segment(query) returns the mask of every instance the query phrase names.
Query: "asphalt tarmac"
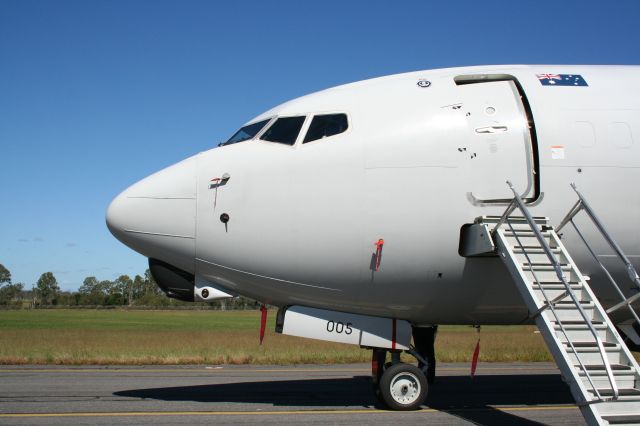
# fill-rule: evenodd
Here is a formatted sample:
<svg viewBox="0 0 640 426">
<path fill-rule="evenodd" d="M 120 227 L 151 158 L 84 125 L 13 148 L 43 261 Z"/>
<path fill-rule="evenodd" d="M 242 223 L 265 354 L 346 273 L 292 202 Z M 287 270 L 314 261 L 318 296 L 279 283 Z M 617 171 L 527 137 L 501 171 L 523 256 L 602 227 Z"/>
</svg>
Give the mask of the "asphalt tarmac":
<svg viewBox="0 0 640 426">
<path fill-rule="evenodd" d="M 371 390 L 369 365 L 243 366 L 207 366 L 131 367 L 109 366 L 70 367 L 64 366 L 0 366 L 0 425 L 137 424 L 311 424 L 430 424 L 447 425 L 470 424 L 495 425 L 576 425 L 585 423 L 555 365 L 547 363 L 515 363 L 511 364 L 479 364 L 476 377 L 469 378 L 469 364 L 439 364 L 436 382 L 430 387 L 428 399 L 422 410 L 411 412 L 389 412 L 377 402 Z"/>
</svg>

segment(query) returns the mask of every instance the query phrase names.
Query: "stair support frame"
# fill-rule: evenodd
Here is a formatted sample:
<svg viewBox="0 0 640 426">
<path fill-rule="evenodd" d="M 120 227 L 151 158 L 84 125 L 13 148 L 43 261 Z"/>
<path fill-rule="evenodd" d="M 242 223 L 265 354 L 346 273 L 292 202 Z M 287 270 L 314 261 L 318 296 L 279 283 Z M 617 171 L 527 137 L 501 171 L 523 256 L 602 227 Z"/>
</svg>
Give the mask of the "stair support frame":
<svg viewBox="0 0 640 426">
<path fill-rule="evenodd" d="M 504 222 L 508 222 L 508 218 L 517 207 L 520 210 L 539 243 L 552 265 L 557 277 L 564 286 L 568 294 L 594 338 L 604 365 L 611 387 L 613 395 L 611 400 L 617 400 L 619 397 L 619 392 L 603 343 L 593 325 L 567 281 L 561 265 L 558 261 L 539 229 L 531 214 L 511 182 L 507 180 L 507 184 L 515 196 L 492 231 L 493 235 Z M 592 386 L 598 400 L 603 401 L 604 399 L 593 382 L 588 371 L 584 366 L 577 351 L 571 342 L 554 307 L 548 304 L 549 301 L 533 270 L 532 262 L 529 261 L 529 267 L 547 302 L 547 303 L 561 328 L 571 348 L 589 381 Z M 516 235 L 516 238 L 526 257 L 528 257 L 526 251 Z M 516 234 L 510 224 L 509 225 L 514 235 Z"/>
</svg>

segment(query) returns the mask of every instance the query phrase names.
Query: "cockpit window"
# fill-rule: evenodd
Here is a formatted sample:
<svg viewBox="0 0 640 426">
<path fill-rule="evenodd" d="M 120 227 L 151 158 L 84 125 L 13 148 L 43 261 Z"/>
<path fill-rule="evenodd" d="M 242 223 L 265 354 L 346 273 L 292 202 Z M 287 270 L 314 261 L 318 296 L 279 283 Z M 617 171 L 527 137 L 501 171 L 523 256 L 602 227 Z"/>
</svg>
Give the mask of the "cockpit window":
<svg viewBox="0 0 640 426">
<path fill-rule="evenodd" d="M 268 123 L 270 119 L 266 119 L 252 124 L 247 125 L 243 127 L 234 134 L 230 139 L 225 142 L 221 144 L 222 146 L 236 143 L 251 139 L 259 132 Z"/>
<path fill-rule="evenodd" d="M 305 143 L 339 134 L 345 132 L 348 127 L 348 122 L 346 114 L 331 114 L 327 115 L 318 115 L 313 118 L 303 142 Z"/>
<path fill-rule="evenodd" d="M 281 143 L 289 145 L 293 145 L 296 141 L 299 133 L 305 120 L 305 116 L 300 116 L 296 117 L 286 117 L 278 118 L 268 130 L 262 135 L 261 139 L 267 141 Z"/>
</svg>

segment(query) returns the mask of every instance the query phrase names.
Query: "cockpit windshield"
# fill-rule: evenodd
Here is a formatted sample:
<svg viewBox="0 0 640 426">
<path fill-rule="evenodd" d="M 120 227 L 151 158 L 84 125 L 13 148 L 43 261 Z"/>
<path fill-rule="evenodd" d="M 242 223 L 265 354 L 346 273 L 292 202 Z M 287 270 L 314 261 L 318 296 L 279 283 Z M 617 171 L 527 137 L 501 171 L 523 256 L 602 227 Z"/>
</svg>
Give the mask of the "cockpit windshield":
<svg viewBox="0 0 640 426">
<path fill-rule="evenodd" d="M 225 142 L 223 142 L 220 146 L 228 145 L 244 141 L 251 139 L 259 132 L 263 129 L 266 124 L 271 120 L 267 119 L 251 124 L 247 125 L 243 127 L 239 130 L 229 139 Z"/>
</svg>

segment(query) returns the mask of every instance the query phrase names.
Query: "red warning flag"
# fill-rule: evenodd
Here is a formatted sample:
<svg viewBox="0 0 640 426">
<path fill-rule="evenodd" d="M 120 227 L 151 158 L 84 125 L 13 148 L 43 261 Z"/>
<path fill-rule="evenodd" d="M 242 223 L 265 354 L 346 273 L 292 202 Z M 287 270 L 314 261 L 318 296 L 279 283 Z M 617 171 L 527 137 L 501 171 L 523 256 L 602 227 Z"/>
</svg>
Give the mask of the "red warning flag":
<svg viewBox="0 0 640 426">
<path fill-rule="evenodd" d="M 267 317 L 267 309 L 266 307 L 263 303 L 260 308 L 261 314 L 260 336 L 260 345 L 262 345 L 265 333 Z"/>
<path fill-rule="evenodd" d="M 379 271 L 381 260 L 382 251 L 384 243 L 384 239 L 380 239 L 373 245 L 376 246 L 375 270 L 376 272 Z"/>
<path fill-rule="evenodd" d="M 479 337 L 474 351 L 474 353 L 472 358 L 471 373 L 471 374 L 472 379 L 475 375 L 480 349 L 480 339 Z"/>
</svg>

